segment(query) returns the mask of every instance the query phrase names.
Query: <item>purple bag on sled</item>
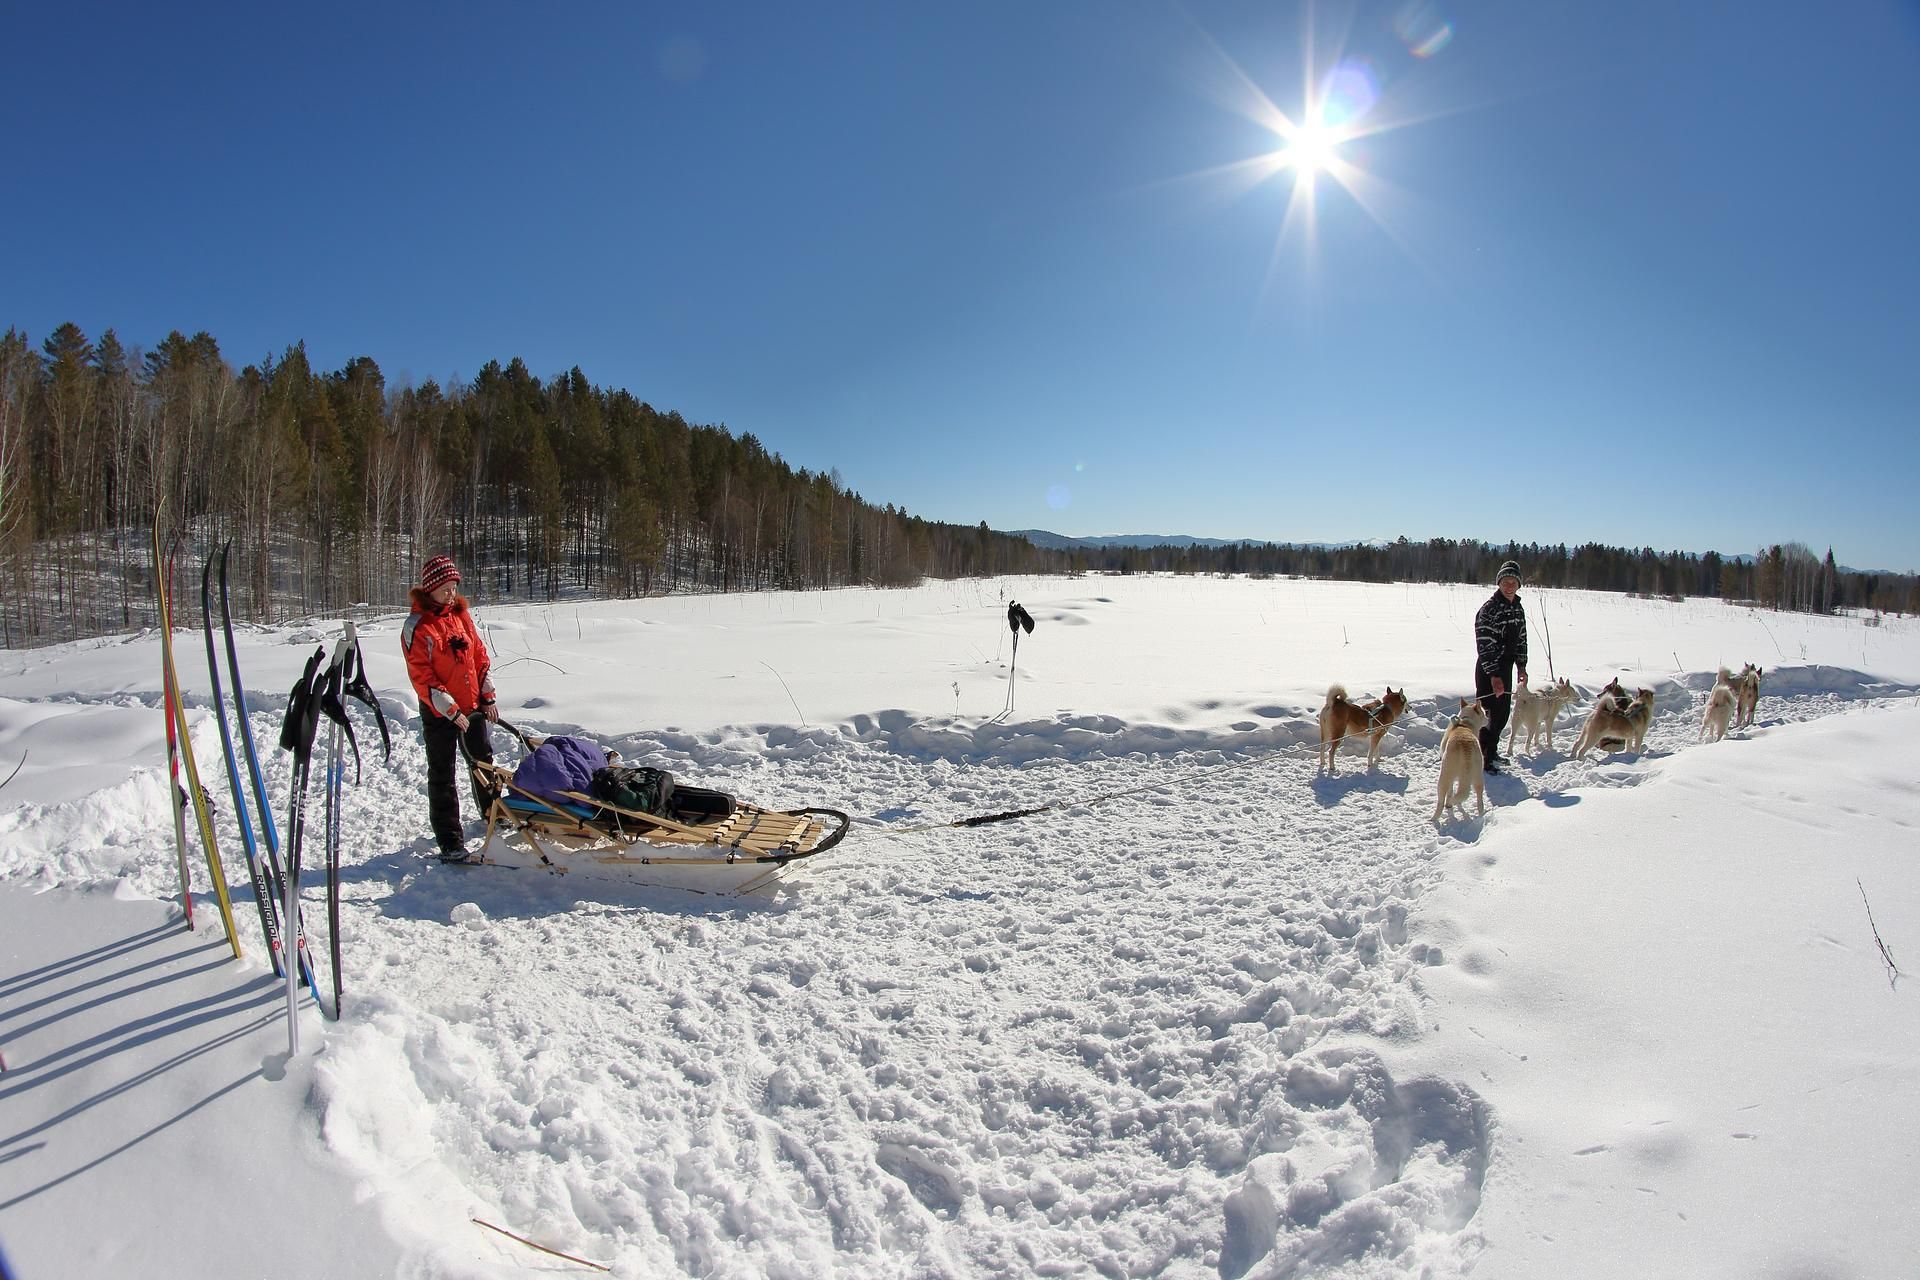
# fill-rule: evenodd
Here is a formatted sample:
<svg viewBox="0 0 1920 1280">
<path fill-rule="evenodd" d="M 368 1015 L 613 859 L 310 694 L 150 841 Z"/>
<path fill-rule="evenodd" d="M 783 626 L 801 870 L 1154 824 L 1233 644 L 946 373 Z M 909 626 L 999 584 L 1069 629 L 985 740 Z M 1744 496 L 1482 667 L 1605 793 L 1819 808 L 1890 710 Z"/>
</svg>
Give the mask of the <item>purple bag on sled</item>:
<svg viewBox="0 0 1920 1280">
<path fill-rule="evenodd" d="M 520 790 L 557 802 L 563 802 L 562 792 L 590 793 L 594 773 L 607 765 L 607 755 L 604 749 L 589 741 L 565 736 L 548 737 L 530 752 L 514 771 L 513 784 Z"/>
</svg>

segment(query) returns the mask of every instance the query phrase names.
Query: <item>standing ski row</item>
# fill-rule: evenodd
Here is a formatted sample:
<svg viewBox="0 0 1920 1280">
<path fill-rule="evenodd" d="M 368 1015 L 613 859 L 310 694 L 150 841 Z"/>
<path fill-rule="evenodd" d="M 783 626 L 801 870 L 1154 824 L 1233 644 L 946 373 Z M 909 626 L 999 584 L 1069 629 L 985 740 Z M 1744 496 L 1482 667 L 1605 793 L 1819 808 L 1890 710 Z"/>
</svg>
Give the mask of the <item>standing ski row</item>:
<svg viewBox="0 0 1920 1280">
<path fill-rule="evenodd" d="M 175 543 L 163 537 L 164 501 L 157 507 L 153 533 L 153 554 L 163 662 L 163 705 L 167 718 L 170 781 L 174 791 L 173 802 L 182 886 L 182 899 L 188 926 L 193 928 L 184 813 L 189 802 L 195 814 L 213 890 L 234 958 L 243 954 L 234 922 L 228 888 L 214 830 L 210 800 L 202 787 L 188 731 L 171 641 L 171 586 Z M 185 785 L 182 794 L 182 771 Z"/>
<path fill-rule="evenodd" d="M 232 625 L 228 575 L 230 543 L 222 546 L 219 558 L 220 620 L 241 750 L 252 785 L 254 809 L 259 818 L 258 838 L 249 814 L 234 743 L 222 698 L 222 683 L 213 638 L 211 576 L 213 558 L 209 555 L 202 576 L 202 610 L 214 702 L 237 824 L 247 856 L 250 875 L 275 975 L 284 977 L 287 931 L 283 926 L 284 878 L 280 862 L 278 839 L 252 734 Z M 314 968 L 304 935 L 295 928 L 293 949 L 300 981 L 312 988 Z"/>
<path fill-rule="evenodd" d="M 294 755 L 288 807 L 288 836 L 283 850 L 249 716 L 232 621 L 228 570 L 230 543 L 218 555 L 219 620 L 226 660 L 225 684 L 214 636 L 214 557 L 209 554 L 201 575 L 201 614 L 214 711 L 239 837 L 270 963 L 286 984 L 290 1048 L 298 1051 L 298 985 L 319 991 L 300 907 L 300 869 L 315 730 L 323 714 L 330 722 L 324 803 L 327 910 L 333 978 L 333 1017 L 339 1017 L 343 990 L 340 924 L 340 885 L 345 749 L 351 748 L 359 777 L 359 750 L 344 702 L 349 698 L 366 703 L 376 718 L 387 757 L 392 746 L 386 720 L 366 675 L 357 630 L 349 621 L 328 662 L 326 648 L 316 650 L 291 694 L 280 743 Z M 178 535 L 167 534 L 164 502 L 156 512 L 152 547 L 162 646 L 162 697 L 165 720 L 170 796 L 181 882 L 182 909 L 189 928 L 194 927 L 187 810 L 191 808 L 229 944 L 236 959 L 243 954 L 215 830 L 213 803 L 202 785 L 189 734 L 172 641 L 173 609 L 172 581 Z M 226 688 L 233 698 L 233 722 L 228 719 Z"/>
</svg>

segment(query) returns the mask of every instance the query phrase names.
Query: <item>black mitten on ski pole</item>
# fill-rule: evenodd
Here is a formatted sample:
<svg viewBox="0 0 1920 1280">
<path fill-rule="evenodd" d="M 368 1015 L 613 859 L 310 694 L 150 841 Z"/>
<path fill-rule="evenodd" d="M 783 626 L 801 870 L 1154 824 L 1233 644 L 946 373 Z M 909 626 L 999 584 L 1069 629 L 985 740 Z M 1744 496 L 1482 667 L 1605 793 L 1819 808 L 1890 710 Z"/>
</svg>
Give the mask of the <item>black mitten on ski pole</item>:
<svg viewBox="0 0 1920 1280">
<path fill-rule="evenodd" d="M 316 649 L 289 695 L 288 709 L 282 727 L 279 746 L 293 753 L 297 761 L 304 761 L 310 757 L 319 719 L 318 691 L 315 687 L 316 674 L 325 656 L 325 648 Z"/>
</svg>

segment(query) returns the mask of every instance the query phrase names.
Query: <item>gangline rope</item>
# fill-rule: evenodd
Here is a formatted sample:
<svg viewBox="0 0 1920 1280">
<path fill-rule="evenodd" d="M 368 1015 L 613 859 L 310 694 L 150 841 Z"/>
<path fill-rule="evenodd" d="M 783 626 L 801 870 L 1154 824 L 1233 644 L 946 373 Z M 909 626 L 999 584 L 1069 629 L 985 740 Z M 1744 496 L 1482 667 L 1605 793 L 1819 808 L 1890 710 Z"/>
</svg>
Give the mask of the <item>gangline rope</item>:
<svg viewBox="0 0 1920 1280">
<path fill-rule="evenodd" d="M 1042 805 L 928 823 L 906 828 L 891 827 L 871 834 L 873 839 L 888 839 L 946 829 L 978 827 L 1066 809 L 1087 807 L 1128 796 L 1175 786 L 1195 778 L 1298 757 L 1311 745 L 1317 758 L 1323 748 L 1315 743 L 1294 743 L 1276 748 L 1268 753 L 1219 764 L 1197 766 L 1174 776 L 1153 782 L 1103 793 L 1089 797 L 1065 799 Z M 1348 739 L 1365 736 L 1349 734 Z"/>
</svg>

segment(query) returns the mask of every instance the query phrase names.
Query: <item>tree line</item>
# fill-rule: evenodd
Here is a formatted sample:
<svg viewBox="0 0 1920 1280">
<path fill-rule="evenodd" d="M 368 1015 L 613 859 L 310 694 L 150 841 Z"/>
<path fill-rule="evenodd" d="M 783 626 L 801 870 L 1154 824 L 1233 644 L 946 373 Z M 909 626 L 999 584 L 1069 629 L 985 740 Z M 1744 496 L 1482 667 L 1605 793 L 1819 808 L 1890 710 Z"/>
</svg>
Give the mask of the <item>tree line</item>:
<svg viewBox="0 0 1920 1280">
<path fill-rule="evenodd" d="M 1240 543 L 1217 547 L 1195 546 L 1118 547 L 1072 551 L 1074 568 L 1126 573 L 1159 571 L 1285 575 L 1368 581 L 1490 582 L 1501 563 L 1510 559 L 1520 564 L 1530 584 L 1680 598 L 1699 596 L 1722 598 L 1780 610 L 1829 613 L 1844 609 L 1866 609 L 1892 613 L 1920 613 L 1920 575 L 1844 570 L 1837 565 L 1831 548 L 1819 559 L 1804 544 L 1791 542 L 1760 548 L 1752 558 L 1729 558 L 1717 552 L 1698 553 L 1588 544 L 1493 543 L 1442 538 L 1414 542 L 1403 536 L 1392 542 L 1341 546 Z"/>
<path fill-rule="evenodd" d="M 446 550 L 461 564 L 468 592 L 489 600 L 551 600 L 566 592 L 620 597 L 657 591 L 788 589 L 908 584 L 920 578 L 1059 571 L 1064 558 L 988 528 L 931 521 L 866 501 L 834 472 L 795 468 L 755 438 L 658 410 L 623 390 L 592 386 L 577 367 L 543 382 L 519 360 L 486 363 L 471 380 L 390 387 L 374 360 L 360 356 L 333 373 L 313 369 L 302 343 L 236 371 L 211 335 L 171 333 L 150 351 L 128 350 L 111 329 L 95 340 L 65 323 L 34 350 L 27 335 L 11 328 L 0 339 L 0 549 L 8 586 L 0 605 L 0 636 L 9 647 L 148 625 L 155 619 L 148 531 L 159 504 L 188 537 L 183 566 L 230 540 L 236 615 L 260 621 L 366 606 L 401 607 L 424 559 Z"/>
<path fill-rule="evenodd" d="M 263 622 L 361 607 L 400 608 L 423 560 L 445 550 L 462 566 L 468 593 L 493 602 L 667 592 L 909 585 L 923 577 L 1116 571 L 1288 574 L 1351 580 L 1486 581 L 1502 559 L 1518 558 L 1533 583 L 1652 594 L 1724 596 L 1787 609 L 1920 611 L 1914 576 L 1848 573 L 1796 543 L 1761 549 L 1751 561 L 1673 551 L 1435 539 L 1331 548 L 1280 544 L 1048 550 L 987 527 L 929 521 L 861 497 L 832 470 L 797 469 L 754 437 L 657 409 L 625 390 L 592 385 L 578 367 L 543 381 L 519 359 L 485 364 L 472 379 L 390 386 L 373 359 L 358 356 L 333 372 L 313 369 L 303 343 L 235 370 L 210 334 L 172 332 L 150 350 L 125 347 L 112 329 L 93 339 L 69 322 L 35 345 L 12 327 L 0 339 L 0 636 L 8 648 L 152 625 L 156 617 L 148 530 L 160 506 L 183 535 L 183 567 L 230 542 L 236 617 Z"/>
</svg>

